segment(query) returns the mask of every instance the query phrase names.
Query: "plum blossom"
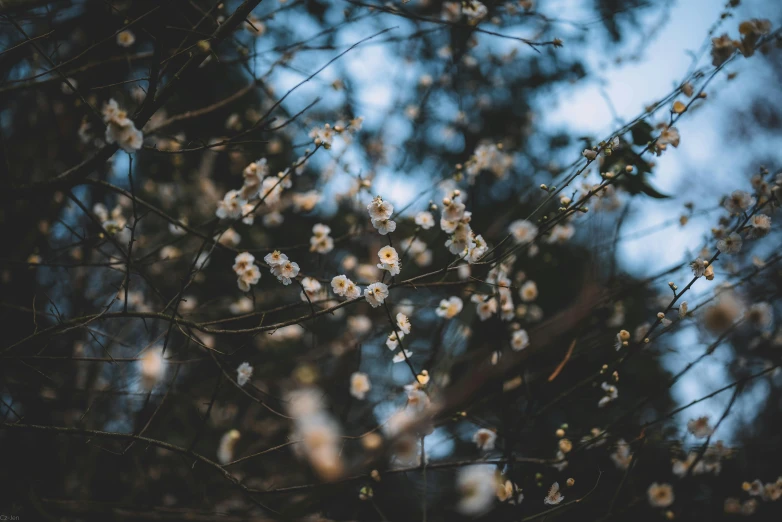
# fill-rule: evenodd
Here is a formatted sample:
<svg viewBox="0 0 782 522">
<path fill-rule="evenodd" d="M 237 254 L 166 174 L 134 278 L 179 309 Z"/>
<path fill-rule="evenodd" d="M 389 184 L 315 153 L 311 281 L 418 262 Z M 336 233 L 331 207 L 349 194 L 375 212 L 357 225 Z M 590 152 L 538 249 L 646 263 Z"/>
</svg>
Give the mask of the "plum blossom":
<svg viewBox="0 0 782 522">
<path fill-rule="evenodd" d="M 237 382 L 240 386 L 244 386 L 248 382 L 251 377 L 253 373 L 253 368 L 248 362 L 242 362 L 237 369 Z"/>
<path fill-rule="evenodd" d="M 451 319 L 460 313 L 463 307 L 463 303 L 461 299 L 455 295 L 449 298 L 442 300 L 435 312 L 440 317 Z"/>
<path fill-rule="evenodd" d="M 389 294 L 388 287 L 381 282 L 376 282 L 369 285 L 364 291 L 364 295 L 367 302 L 374 308 L 376 308 L 383 304 L 383 303 Z"/>
</svg>

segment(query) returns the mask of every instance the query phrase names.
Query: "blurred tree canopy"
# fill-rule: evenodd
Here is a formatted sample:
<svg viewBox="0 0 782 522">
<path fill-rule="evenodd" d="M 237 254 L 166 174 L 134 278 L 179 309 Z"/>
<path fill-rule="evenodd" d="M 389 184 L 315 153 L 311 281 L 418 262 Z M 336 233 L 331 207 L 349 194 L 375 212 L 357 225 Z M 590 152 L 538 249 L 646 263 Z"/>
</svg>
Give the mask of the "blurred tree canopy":
<svg viewBox="0 0 782 522">
<path fill-rule="evenodd" d="M 646 277 L 623 270 L 620 251 L 631 239 L 624 225 L 636 209 L 694 197 L 658 189 L 655 179 L 681 144 L 699 137 L 679 131 L 681 122 L 721 99 L 735 64 L 782 72 L 777 7 L 760 17 L 729 0 L 693 55 L 691 69 L 655 101 L 639 100 L 636 117 L 604 122 L 609 134 L 590 137 L 545 120 L 551 102 L 600 77 L 594 60 L 643 62 L 644 49 L 668 18 L 676 3 L 635 0 L 475 2 L 109 0 L 0 0 L 0 229 L 6 248 L 0 258 L 0 305 L 5 333 L 0 354 L 0 455 L 3 463 L 0 514 L 35 520 L 575 520 L 779 518 L 780 514 L 780 346 L 780 235 L 775 222 L 782 192 L 779 158 L 749 158 L 730 189 L 716 201 L 683 202 L 666 222 L 641 231 L 641 235 L 707 217 L 706 232 L 693 231 L 675 267 L 650 258 Z M 748 142 L 779 130 L 780 101 L 738 99 L 735 133 Z M 724 387 L 683 401 L 671 391 L 714 359 L 725 369 Z M 687 409 L 717 396 L 722 402 L 710 418 L 690 415 Z M 358 289 L 338 286 L 342 274 Z"/>
</svg>

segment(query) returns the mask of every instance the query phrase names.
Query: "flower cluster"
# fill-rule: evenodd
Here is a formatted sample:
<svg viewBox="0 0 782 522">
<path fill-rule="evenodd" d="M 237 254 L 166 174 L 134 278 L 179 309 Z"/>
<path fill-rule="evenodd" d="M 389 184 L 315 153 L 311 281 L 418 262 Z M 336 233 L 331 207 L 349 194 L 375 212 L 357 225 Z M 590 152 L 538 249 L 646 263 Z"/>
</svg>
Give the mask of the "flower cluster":
<svg viewBox="0 0 782 522">
<path fill-rule="evenodd" d="M 322 401 L 322 394 L 314 389 L 306 388 L 290 393 L 287 397 L 288 413 L 294 420 L 294 426 L 291 440 L 301 440 L 301 447 L 294 445 L 294 450 L 300 456 L 306 459 L 322 480 L 331 481 L 338 479 L 343 473 L 344 465 L 341 455 L 341 440 L 339 427 L 335 419 L 330 415 Z M 369 391 L 369 384 L 368 380 L 362 385 L 357 386 L 357 390 Z"/>
<path fill-rule="evenodd" d="M 324 224 L 319 223 L 314 225 L 312 230 L 313 235 L 310 239 L 310 251 L 319 253 L 320 254 L 326 254 L 333 250 L 334 246 L 333 238 L 330 236 L 331 228 Z"/>
<path fill-rule="evenodd" d="M 766 19 L 752 19 L 744 21 L 739 24 L 739 32 L 742 37 L 738 40 L 734 40 L 726 33 L 712 39 L 712 47 L 711 51 L 712 63 L 715 67 L 721 65 L 731 57 L 736 50 L 740 51 L 744 57 L 749 57 L 753 55 L 761 37 L 771 32 L 771 22 Z"/>
<path fill-rule="evenodd" d="M 393 213 L 394 207 L 390 202 L 383 200 L 381 196 L 376 196 L 367 206 L 367 210 L 373 226 L 381 235 L 385 235 L 396 230 L 396 222 L 390 219 Z"/>
<path fill-rule="evenodd" d="M 320 127 L 315 127 L 310 131 L 309 136 L 315 145 L 324 147 L 326 149 L 330 149 L 336 136 L 342 136 L 346 138 L 352 133 L 358 132 L 362 128 L 363 118 L 358 117 L 351 120 L 346 124 L 339 122 L 333 126 L 327 123 Z"/>
<path fill-rule="evenodd" d="M 441 17 L 445 20 L 451 22 L 456 22 L 460 20 L 463 14 L 467 21 L 471 25 L 476 25 L 484 19 L 488 14 L 488 9 L 484 4 L 476 0 L 468 0 L 461 2 L 445 2 L 442 7 L 442 12 Z"/>
<path fill-rule="evenodd" d="M 291 177 L 291 173 L 301 174 L 306 163 L 307 155 L 297 160 L 293 167 L 271 176 L 267 160 L 263 158 L 248 164 L 243 170 L 243 186 L 237 190 L 229 190 L 218 204 L 216 216 L 222 219 L 242 220 L 244 224 L 253 225 L 255 217 L 255 213 L 263 202 L 271 209 L 263 218 L 265 226 L 276 226 L 283 222 L 283 217 L 279 210 L 283 204 L 282 197 L 284 190 L 292 187 L 293 183 Z M 319 199 L 319 195 L 295 194 L 292 200 L 294 207 L 312 209 Z"/>
<path fill-rule="evenodd" d="M 399 275 L 402 266 L 397 251 L 391 246 L 382 247 L 378 252 L 378 257 L 381 262 L 376 265 L 379 269 L 388 271 L 391 276 Z"/>
<path fill-rule="evenodd" d="M 492 144 L 478 146 L 473 154 L 464 166 L 469 184 L 474 184 L 478 175 L 482 172 L 489 171 L 498 179 L 504 178 L 513 165 L 513 157 L 503 151 L 502 145 Z"/>
<path fill-rule="evenodd" d="M 353 299 L 358 298 L 361 294 L 361 288 L 344 275 L 334 276 L 331 282 L 332 290 L 336 295 L 346 297 L 349 299 Z"/>
<path fill-rule="evenodd" d="M 93 212 L 101 223 L 101 225 L 106 232 L 111 235 L 117 234 L 125 228 L 127 221 L 124 216 L 122 207 L 118 205 L 114 207 L 110 213 L 102 203 L 98 203 L 93 206 Z"/>
<path fill-rule="evenodd" d="M 248 292 L 252 286 L 258 283 L 261 277 L 260 271 L 257 265 L 255 265 L 255 257 L 247 251 L 236 256 L 233 269 L 237 276 L 238 277 L 237 282 L 239 289 L 244 292 Z"/>
<path fill-rule="evenodd" d="M 310 277 L 304 277 L 301 281 L 302 292 L 300 296 L 302 301 L 311 302 L 325 298 L 325 290 L 317 279 Z"/>
<path fill-rule="evenodd" d="M 102 111 L 105 123 L 107 124 L 105 135 L 106 142 L 110 144 L 115 143 L 126 152 L 130 153 L 140 149 L 143 144 L 143 133 L 136 128 L 135 124 L 128 116 L 126 111 L 119 108 L 118 104 L 114 99 L 110 99 L 104 106 Z"/>
<path fill-rule="evenodd" d="M 451 197 L 446 197 L 442 200 L 443 205 L 440 223 L 441 230 L 450 236 L 445 245 L 452 254 L 457 255 L 469 263 L 477 262 L 488 250 L 488 246 L 481 235 L 476 235 L 472 230 L 470 224 L 472 212 L 466 211 L 466 206 L 461 200 L 461 191 L 455 190 Z"/>
<path fill-rule="evenodd" d="M 248 362 L 242 362 L 237 369 L 237 382 L 239 386 L 244 386 L 249 380 L 252 376 L 253 372 L 253 368 Z"/>
<path fill-rule="evenodd" d="M 299 265 L 296 263 L 289 260 L 287 256 L 279 251 L 275 250 L 264 257 L 264 260 L 270 268 L 270 272 L 284 285 L 289 285 L 299 272 Z"/>
</svg>

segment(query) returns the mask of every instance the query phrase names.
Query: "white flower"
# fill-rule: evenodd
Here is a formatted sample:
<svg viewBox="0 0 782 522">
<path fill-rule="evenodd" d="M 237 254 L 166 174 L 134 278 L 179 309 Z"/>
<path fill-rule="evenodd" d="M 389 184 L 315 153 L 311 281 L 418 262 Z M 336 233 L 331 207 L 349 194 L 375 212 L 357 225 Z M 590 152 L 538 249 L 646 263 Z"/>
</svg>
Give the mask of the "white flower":
<svg viewBox="0 0 782 522">
<path fill-rule="evenodd" d="M 155 386 L 164 376 L 166 372 L 167 363 L 162 354 L 162 347 L 156 346 L 146 351 L 142 356 L 138 364 L 140 373 L 142 386 L 147 390 L 152 390 Z"/>
<path fill-rule="evenodd" d="M 317 145 L 322 145 L 328 150 L 331 146 L 336 133 L 335 131 L 330 124 L 326 124 L 322 127 L 313 128 L 308 135 L 313 139 L 313 142 Z"/>
<path fill-rule="evenodd" d="M 371 388 L 371 383 L 366 373 L 356 372 L 351 375 L 350 386 L 350 392 L 352 396 L 360 400 L 364 399 L 366 394 Z"/>
<path fill-rule="evenodd" d="M 361 291 L 360 287 L 353 282 L 349 280 L 346 288 L 345 297 L 350 298 L 348 299 L 353 299 L 357 298 L 361 296 Z"/>
<path fill-rule="evenodd" d="M 79 82 L 76 81 L 76 78 L 68 78 L 60 85 L 60 89 L 63 94 L 72 94 L 76 92 L 72 89 L 77 89 L 79 86 Z"/>
<path fill-rule="evenodd" d="M 123 30 L 117 34 L 117 44 L 123 47 L 130 47 L 135 41 L 135 37 L 133 33 L 129 30 Z"/>
<path fill-rule="evenodd" d="M 366 316 L 362 315 L 352 316 L 348 317 L 347 322 L 348 329 L 353 335 L 357 336 L 361 336 L 366 334 L 370 332 L 372 328 L 372 323 L 370 319 Z"/>
<path fill-rule="evenodd" d="M 143 145 L 143 133 L 135 127 L 132 121 L 128 120 L 131 124 L 124 126 L 120 126 L 112 122 L 108 124 L 105 135 L 107 143 L 116 143 L 125 151 L 129 153 L 141 149 Z"/>
<path fill-rule="evenodd" d="M 463 14 L 467 17 L 469 23 L 475 25 L 488 15 L 488 9 L 484 4 L 476 0 L 469 0 L 464 3 L 462 10 Z"/>
<path fill-rule="evenodd" d="M 292 195 L 293 207 L 296 212 L 308 212 L 314 209 L 314 208 L 320 200 L 321 196 L 319 192 L 315 190 L 311 190 L 303 193 L 295 193 Z"/>
<path fill-rule="evenodd" d="M 388 287 L 380 281 L 369 285 L 364 291 L 364 295 L 367 302 L 374 308 L 380 306 L 389 295 Z"/>
<path fill-rule="evenodd" d="M 229 309 L 232 314 L 237 315 L 248 313 L 253 311 L 253 301 L 248 297 L 244 296 L 229 306 Z"/>
<path fill-rule="evenodd" d="M 431 229 L 435 224 L 434 218 L 432 214 L 427 211 L 423 211 L 418 213 L 415 217 L 415 223 L 423 229 L 426 230 Z"/>
<path fill-rule="evenodd" d="M 237 282 L 239 289 L 245 292 L 249 291 L 251 286 L 257 284 L 261 277 L 260 269 L 255 265 L 251 265 L 250 267 L 238 276 Z"/>
<path fill-rule="evenodd" d="M 254 210 L 256 209 L 256 205 L 249 203 L 245 203 L 242 207 L 242 221 L 244 224 L 251 225 L 254 223 Z"/>
<path fill-rule="evenodd" d="M 303 301 L 307 301 L 308 296 L 310 300 L 314 299 L 320 291 L 322 287 L 321 283 L 317 279 L 310 277 L 304 277 L 301 282 L 301 286 L 303 287 L 303 291 L 301 294 L 301 298 Z"/>
<path fill-rule="evenodd" d="M 446 233 L 451 234 L 454 232 L 459 222 L 453 221 L 449 221 L 441 217 L 440 224 L 441 230 Z"/>
<path fill-rule="evenodd" d="M 329 235 L 331 231 L 330 227 L 322 223 L 318 223 L 313 226 L 312 230 L 313 236 L 318 237 Z"/>
<path fill-rule="evenodd" d="M 520 351 L 529 346 L 529 338 L 528 334 L 525 329 L 521 329 L 513 332 L 511 340 L 511 346 L 514 351 Z"/>
<path fill-rule="evenodd" d="M 346 294 L 348 286 L 351 281 L 344 275 L 340 275 L 334 277 L 331 282 L 332 289 L 335 294 L 339 296 L 343 296 Z"/>
<path fill-rule="evenodd" d="M 459 200 L 459 196 L 452 199 L 446 197 L 443 201 L 442 219 L 451 222 L 457 222 L 461 221 L 465 214 L 465 205 Z"/>
<path fill-rule="evenodd" d="M 728 236 L 721 239 L 717 242 L 717 249 L 721 252 L 727 254 L 733 254 L 737 253 L 741 250 L 742 246 L 742 238 L 738 233 L 734 232 Z"/>
<path fill-rule="evenodd" d="M 315 252 L 321 254 L 325 254 L 333 250 L 334 246 L 334 242 L 332 237 L 327 235 L 321 236 L 312 236 L 310 239 L 310 251 Z"/>
<path fill-rule="evenodd" d="M 376 228 L 381 235 L 385 235 L 396 230 L 396 222 L 392 220 L 388 219 L 376 219 L 372 218 L 371 222 L 374 228 Z"/>
<path fill-rule="evenodd" d="M 487 429 L 481 428 L 475 432 L 472 439 L 476 444 L 477 447 L 482 450 L 489 451 L 494 449 L 497 436 L 495 432 Z"/>
<path fill-rule="evenodd" d="M 559 449 L 556 454 L 556 461 L 550 465 L 561 472 L 566 469 L 569 464 L 564 453 Z M 564 498 L 565 497 L 561 497 L 560 500 Z M 551 493 L 551 491 L 548 492 Z"/>
<path fill-rule="evenodd" d="M 232 268 L 237 275 L 241 275 L 245 272 L 251 269 L 254 264 L 255 258 L 253 255 L 248 252 L 244 252 L 237 255 L 235 259 L 235 262 Z"/>
<path fill-rule="evenodd" d="M 750 234 L 755 238 L 763 237 L 769 233 L 771 226 L 771 218 L 764 214 L 758 214 L 751 217 L 750 222 L 751 227 Z"/>
<path fill-rule="evenodd" d="M 245 180 L 245 184 L 259 184 L 269 173 L 269 167 L 266 158 L 262 158 L 247 165 L 243 171 L 243 176 Z"/>
<path fill-rule="evenodd" d="M 397 332 L 393 332 L 387 337 L 386 345 L 388 349 L 393 351 L 397 348 L 399 344 L 399 340 L 404 338 L 404 333 L 400 332 L 397 336 Z"/>
<path fill-rule="evenodd" d="M 377 267 L 384 270 L 387 270 L 392 277 L 399 274 L 401 270 L 401 263 L 397 262 L 391 263 L 383 263 L 377 264 Z"/>
<path fill-rule="evenodd" d="M 597 155 L 597 152 L 591 149 L 584 149 L 583 153 L 582 151 L 582 156 L 591 161 L 596 159 Z"/>
<path fill-rule="evenodd" d="M 527 243 L 533 240 L 537 236 L 538 228 L 535 224 L 527 220 L 516 220 L 509 224 L 509 230 L 515 241 L 519 244 Z"/>
<path fill-rule="evenodd" d="M 551 486 L 545 498 L 544 499 L 544 503 L 548 505 L 556 505 L 560 503 L 564 500 L 564 496 L 561 494 L 560 489 L 558 482 L 554 482 Z"/>
<path fill-rule="evenodd" d="M 291 284 L 293 278 L 297 276 L 299 272 L 299 267 L 297 263 L 289 261 L 285 261 L 280 264 L 272 266 L 271 273 L 277 277 L 277 279 L 285 285 Z"/>
<path fill-rule="evenodd" d="M 102 113 L 104 117 L 104 121 L 107 123 L 111 121 L 114 121 L 120 124 L 125 120 L 127 120 L 127 113 L 119 108 L 118 104 L 115 99 L 111 99 L 106 103 L 105 103 L 102 109 Z"/>
<path fill-rule="evenodd" d="M 657 140 L 657 144 L 662 150 L 666 150 L 668 144 L 672 145 L 675 148 L 677 148 L 680 142 L 680 135 L 678 131 L 675 127 L 668 127 L 666 126 L 661 132 Z"/>
<path fill-rule="evenodd" d="M 719 293 L 716 301 L 713 305 L 706 309 L 703 315 L 703 323 L 706 328 L 714 332 L 719 333 L 723 332 L 731 326 L 739 317 L 743 310 L 743 304 L 734 292 L 726 292 Z"/>
<path fill-rule="evenodd" d="M 458 296 L 453 296 L 448 299 L 441 300 L 441 301 L 438 307 L 435 311 L 436 315 L 447 319 L 451 319 L 460 313 L 463 307 L 463 302 Z"/>
<path fill-rule="evenodd" d="M 630 447 L 624 439 L 619 439 L 617 442 L 615 451 L 610 456 L 610 457 L 619 470 L 627 470 L 632 460 L 632 454 L 630 451 Z"/>
<path fill-rule="evenodd" d="M 524 497 L 520 488 L 509 480 L 506 480 L 504 483 L 500 482 L 497 486 L 496 493 L 497 497 L 500 502 L 507 502 L 512 505 L 519 504 L 523 501 Z"/>
<path fill-rule="evenodd" d="M 668 507 L 674 502 L 674 495 L 672 487 L 670 484 L 659 484 L 655 482 L 651 484 L 648 490 L 648 497 L 650 505 L 654 507 L 661 507 L 663 508 Z"/>
<path fill-rule="evenodd" d="M 470 225 L 465 223 L 460 222 L 455 227 L 452 234 L 445 244 L 451 253 L 456 255 L 460 255 L 467 251 L 475 246 L 473 235 Z"/>
<path fill-rule="evenodd" d="M 762 302 L 751 305 L 745 315 L 749 323 L 756 328 L 761 329 L 769 328 L 772 324 L 774 319 L 773 308 L 768 302 Z"/>
<path fill-rule="evenodd" d="M 558 243 L 562 244 L 571 238 L 574 234 L 575 230 L 573 226 L 569 224 L 561 225 L 557 223 L 552 229 L 547 239 L 547 243 Z"/>
<path fill-rule="evenodd" d="M 393 263 L 399 261 L 399 257 L 397 251 L 393 247 L 389 246 L 385 246 L 378 251 L 378 257 L 381 263 Z"/>
<path fill-rule="evenodd" d="M 738 214 L 748 209 L 755 203 L 755 199 L 748 193 L 740 190 L 736 190 L 728 197 L 724 200 L 723 205 L 726 210 L 732 214 Z"/>
<path fill-rule="evenodd" d="M 334 244 L 333 240 L 330 236 L 331 229 L 326 225 L 319 223 L 314 225 L 312 230 L 313 235 L 310 239 L 310 251 L 316 252 L 322 254 L 327 253 L 334 249 Z"/>
<path fill-rule="evenodd" d="M 690 263 L 690 266 L 693 272 L 694 276 L 698 277 L 702 277 L 704 275 L 705 271 L 708 266 L 708 262 L 700 258 L 696 258 L 693 262 Z"/>
<path fill-rule="evenodd" d="M 519 292 L 520 298 L 525 302 L 531 302 L 535 300 L 538 296 L 538 290 L 535 281 L 526 281 L 522 286 Z"/>
<path fill-rule="evenodd" d="M 399 363 L 405 361 L 405 360 L 410 358 L 413 354 L 413 352 L 408 350 L 401 350 L 400 352 L 395 355 L 392 359 L 393 363 Z"/>
<path fill-rule="evenodd" d="M 496 497 L 495 492 L 495 478 L 494 467 L 490 465 L 471 465 L 463 468 L 459 473 L 457 480 L 457 488 L 460 494 L 460 499 L 457 505 L 457 510 L 462 514 L 470 516 L 478 516 L 489 511 Z"/>
<path fill-rule="evenodd" d="M 278 178 L 272 177 L 268 177 L 263 180 L 260 192 L 263 201 L 271 205 L 279 202 L 281 196 L 283 191 L 283 185 Z"/>
<path fill-rule="evenodd" d="M 442 6 L 441 19 L 451 22 L 457 22 L 461 16 L 461 2 L 444 2 Z"/>
<path fill-rule="evenodd" d="M 476 311 L 481 321 L 485 321 L 490 317 L 497 312 L 497 300 L 494 298 L 486 298 L 489 296 L 481 296 L 476 294 L 472 296 L 471 300 L 476 303 Z"/>
<path fill-rule="evenodd" d="M 373 220 L 388 220 L 391 216 L 393 212 L 393 205 L 387 201 L 384 201 L 379 195 L 366 206 L 370 217 Z"/>
<path fill-rule="evenodd" d="M 378 268 L 389 271 L 390 275 L 398 275 L 401 269 L 401 265 L 397 251 L 392 246 L 385 246 L 379 250 L 378 255 L 381 262 L 377 265 Z"/>
<path fill-rule="evenodd" d="M 416 414 L 424 411 L 430 406 L 431 401 L 425 392 L 419 389 L 407 389 L 407 408 Z"/>
<path fill-rule="evenodd" d="M 598 406 L 602 408 L 603 407 L 612 401 L 618 398 L 618 390 L 616 386 L 603 382 L 601 385 L 602 389 L 607 393 L 601 399 L 598 403 Z"/>
<path fill-rule="evenodd" d="M 216 213 L 216 217 L 223 219 L 229 218 L 230 219 L 239 219 L 243 213 L 243 208 L 246 203 L 246 200 L 241 199 L 239 191 L 231 190 L 225 194 L 223 200 L 218 203 L 218 207 Z"/>
<path fill-rule="evenodd" d="M 244 386 L 248 382 L 251 377 L 253 373 L 253 368 L 248 362 L 243 362 L 237 369 L 237 382 L 240 386 Z"/>
<path fill-rule="evenodd" d="M 241 437 L 239 431 L 234 429 L 224 434 L 224 435 L 221 439 L 217 453 L 219 462 L 224 465 L 227 464 L 233 460 L 234 448 Z"/>
<path fill-rule="evenodd" d="M 121 148 L 127 152 L 132 152 L 141 148 L 143 144 L 143 133 L 137 129 L 133 121 L 129 119 L 125 110 L 120 109 L 116 101 L 112 99 L 104 105 L 102 112 L 107 125 L 105 136 L 107 143 L 117 143 Z"/>
<path fill-rule="evenodd" d="M 712 428 L 709 424 L 709 417 L 704 416 L 696 419 L 691 419 L 687 424 L 688 431 L 697 438 L 706 438 L 710 436 L 713 432 Z"/>
<path fill-rule="evenodd" d="M 411 324 L 407 316 L 400 312 L 396 316 L 397 325 L 400 331 L 405 334 L 409 334 L 411 330 Z"/>
<path fill-rule="evenodd" d="M 172 223 L 170 223 L 168 227 L 171 234 L 175 236 L 182 236 L 186 235 L 187 231 L 179 225 Z M 181 217 L 179 222 L 187 226 L 188 222 L 187 217 Z M 233 229 L 228 229 L 231 230 Z"/>
<path fill-rule="evenodd" d="M 490 171 L 496 178 L 502 179 L 513 164 L 513 156 L 506 154 L 495 144 L 482 144 L 477 146 L 473 155 L 466 164 L 465 170 L 468 176 L 468 182 L 473 185 L 476 178 L 479 173 L 483 171 Z M 469 66 L 470 62 L 478 64 L 474 57 L 470 56 L 465 58 L 465 64 Z M 488 97 L 485 101 L 489 102 Z"/>
<path fill-rule="evenodd" d="M 275 211 L 267 213 L 263 217 L 263 223 L 265 227 L 270 228 L 274 228 L 280 226 L 284 221 L 284 216 L 280 212 Z"/>
<path fill-rule="evenodd" d="M 288 408 L 290 416 L 295 418 L 292 439 L 301 440 L 301 451 L 298 455 L 306 457 L 320 478 L 325 481 L 334 481 L 342 475 L 344 465 L 341 456 L 341 439 L 339 427 L 337 423 L 324 408 L 320 397 L 321 393 L 315 390 L 309 389 L 292 392 L 288 398 Z"/>
<path fill-rule="evenodd" d="M 264 260 L 270 267 L 277 266 L 283 263 L 288 260 L 287 255 L 283 254 L 280 251 L 276 250 L 271 253 L 267 254 L 264 258 Z"/>
<path fill-rule="evenodd" d="M 475 235 L 472 239 L 471 246 L 468 247 L 468 254 L 466 260 L 470 263 L 474 263 L 480 260 L 480 259 L 488 250 L 488 246 L 484 239 L 481 235 Z"/>
</svg>

